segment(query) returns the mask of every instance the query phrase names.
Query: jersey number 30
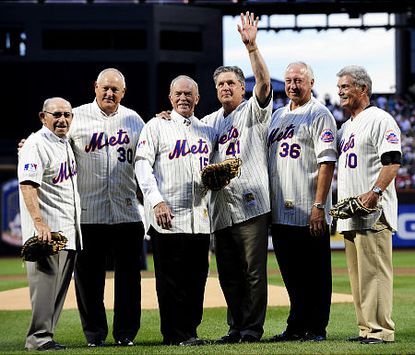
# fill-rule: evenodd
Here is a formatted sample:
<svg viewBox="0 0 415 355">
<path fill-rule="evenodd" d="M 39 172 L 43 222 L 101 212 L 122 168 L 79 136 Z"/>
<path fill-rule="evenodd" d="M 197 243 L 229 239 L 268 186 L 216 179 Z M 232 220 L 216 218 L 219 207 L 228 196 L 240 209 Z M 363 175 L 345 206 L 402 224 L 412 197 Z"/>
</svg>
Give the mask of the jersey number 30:
<svg viewBox="0 0 415 355">
<path fill-rule="evenodd" d="M 126 161 L 131 164 L 132 164 L 133 160 L 133 152 L 131 148 L 126 149 L 122 147 L 120 147 L 116 150 L 119 154 L 118 159 L 120 162 L 124 162 Z"/>
</svg>

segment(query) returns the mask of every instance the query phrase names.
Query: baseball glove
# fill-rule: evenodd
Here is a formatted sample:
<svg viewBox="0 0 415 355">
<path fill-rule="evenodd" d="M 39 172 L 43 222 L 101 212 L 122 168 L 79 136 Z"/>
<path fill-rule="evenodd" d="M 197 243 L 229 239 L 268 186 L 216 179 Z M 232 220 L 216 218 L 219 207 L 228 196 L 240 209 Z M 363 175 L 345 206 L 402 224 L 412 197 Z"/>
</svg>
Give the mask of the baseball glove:
<svg viewBox="0 0 415 355">
<path fill-rule="evenodd" d="M 333 218 L 338 219 L 346 219 L 354 217 L 352 216 L 357 216 L 361 217 L 370 214 L 379 210 L 379 208 L 368 208 L 364 206 L 360 200 L 359 196 L 355 197 L 351 197 L 344 199 L 340 201 L 331 208 L 329 213 Z"/>
<path fill-rule="evenodd" d="M 34 236 L 27 240 L 22 247 L 21 254 L 23 260 L 28 261 L 37 261 L 50 255 L 56 254 L 65 247 L 67 242 L 67 238 L 59 232 L 51 232 L 52 241 L 47 243 L 39 240 L 38 236 Z"/>
<path fill-rule="evenodd" d="M 217 191 L 223 188 L 229 184 L 231 179 L 239 174 L 242 161 L 238 158 L 230 158 L 216 164 L 207 165 L 201 172 L 201 177 L 202 183 L 206 189 Z"/>
</svg>

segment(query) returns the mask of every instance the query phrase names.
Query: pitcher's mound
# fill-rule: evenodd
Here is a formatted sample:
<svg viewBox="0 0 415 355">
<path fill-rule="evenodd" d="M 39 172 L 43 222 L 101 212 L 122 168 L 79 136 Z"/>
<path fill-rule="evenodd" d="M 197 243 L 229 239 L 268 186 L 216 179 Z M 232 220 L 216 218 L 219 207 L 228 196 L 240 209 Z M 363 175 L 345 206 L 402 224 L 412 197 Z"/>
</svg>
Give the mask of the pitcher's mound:
<svg viewBox="0 0 415 355">
<path fill-rule="evenodd" d="M 0 292 L 0 310 L 27 310 L 31 309 L 29 291 L 28 287 Z M 217 278 L 210 277 L 207 282 L 204 303 L 204 308 L 221 307 L 226 307 L 225 300 Z M 155 287 L 155 278 L 142 278 L 142 309 L 157 309 L 158 305 Z M 268 306 L 289 306 L 289 301 L 287 292 L 284 287 L 268 285 Z M 107 278 L 105 290 L 105 305 L 107 309 L 113 309 L 113 298 L 114 282 L 113 278 Z M 71 281 L 64 307 L 66 309 L 77 309 L 75 296 L 74 283 L 75 282 Z M 341 303 L 352 302 L 352 295 L 333 293 L 332 298 L 332 303 Z"/>
</svg>

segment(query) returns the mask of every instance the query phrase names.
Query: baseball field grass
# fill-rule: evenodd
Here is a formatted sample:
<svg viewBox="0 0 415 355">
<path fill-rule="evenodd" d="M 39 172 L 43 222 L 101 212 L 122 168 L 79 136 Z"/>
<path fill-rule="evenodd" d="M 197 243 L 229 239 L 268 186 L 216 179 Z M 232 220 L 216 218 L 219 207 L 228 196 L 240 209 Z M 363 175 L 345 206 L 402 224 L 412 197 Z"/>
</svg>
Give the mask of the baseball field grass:
<svg viewBox="0 0 415 355">
<path fill-rule="evenodd" d="M 332 305 L 330 322 L 328 328 L 328 340 L 320 343 L 306 342 L 294 342 L 275 344 L 265 343 L 266 339 L 284 330 L 289 307 L 268 307 L 263 342 L 252 344 L 222 345 L 211 345 L 195 347 L 161 346 L 158 310 L 143 310 L 140 330 L 133 347 L 124 348 L 113 346 L 111 335 L 107 340 L 108 346 L 100 348 L 87 348 L 81 328 L 78 312 L 74 310 L 64 310 L 56 331 L 55 340 L 69 347 L 63 353 L 68 354 L 225 354 L 415 354 L 415 250 L 394 251 L 394 309 L 393 318 L 396 324 L 396 342 L 388 344 L 365 345 L 347 342 L 345 338 L 357 335 L 353 305 L 349 303 Z M 30 320 L 30 311 L 0 311 L 0 354 L 28 354 L 24 349 L 25 334 Z M 0 262 L 0 291 L 27 286 L 25 271 L 19 258 L 2 258 Z M 225 308 L 207 308 L 204 312 L 203 322 L 199 328 L 199 337 L 211 340 L 217 339 L 227 332 Z M 333 292 L 350 293 L 344 251 L 334 251 L 332 255 L 333 273 Z M 274 255 L 269 253 L 269 284 L 283 285 L 277 268 Z M 144 277 L 153 277 L 152 260 L 149 255 L 149 270 L 142 273 Z M 214 257 L 212 256 L 210 276 L 216 276 L 216 269 Z M 108 310 L 108 320 L 111 325 L 112 312 Z"/>
</svg>

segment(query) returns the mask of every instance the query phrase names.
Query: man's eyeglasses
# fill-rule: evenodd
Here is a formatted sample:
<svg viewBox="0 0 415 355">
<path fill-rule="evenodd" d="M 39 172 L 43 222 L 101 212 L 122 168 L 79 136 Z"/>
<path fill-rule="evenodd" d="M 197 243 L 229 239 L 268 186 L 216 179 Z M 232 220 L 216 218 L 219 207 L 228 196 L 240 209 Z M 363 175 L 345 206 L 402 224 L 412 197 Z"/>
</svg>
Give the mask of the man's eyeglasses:
<svg viewBox="0 0 415 355">
<path fill-rule="evenodd" d="M 62 112 L 56 111 L 58 112 L 54 112 L 42 111 L 49 114 L 51 114 L 55 119 L 56 117 L 56 119 L 61 117 L 62 115 L 66 118 L 72 117 L 73 115 L 73 113 L 69 112 Z"/>
</svg>

